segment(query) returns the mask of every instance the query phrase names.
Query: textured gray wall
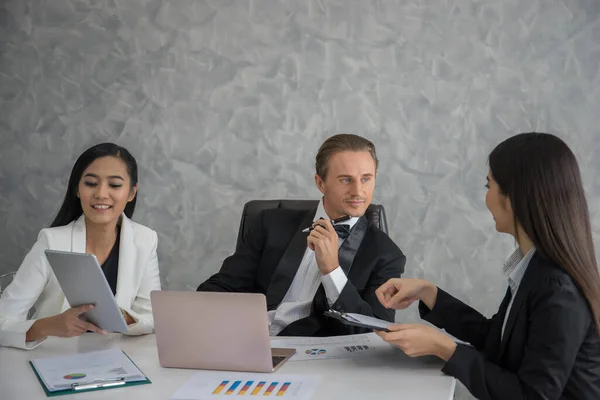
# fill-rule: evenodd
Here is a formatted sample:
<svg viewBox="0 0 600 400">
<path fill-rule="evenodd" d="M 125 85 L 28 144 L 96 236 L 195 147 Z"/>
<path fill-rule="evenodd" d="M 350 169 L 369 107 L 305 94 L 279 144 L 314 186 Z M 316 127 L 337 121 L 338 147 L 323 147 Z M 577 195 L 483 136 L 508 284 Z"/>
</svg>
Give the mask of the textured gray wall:
<svg viewBox="0 0 600 400">
<path fill-rule="evenodd" d="M 41 229 L 49 224 L 61 201 L 72 164 L 81 151 L 101 141 L 115 141 L 131 150 L 142 168 L 136 220 L 159 231 L 159 256 L 164 287 L 172 289 L 192 289 L 218 269 L 224 257 L 233 252 L 241 209 L 246 200 L 264 198 L 319 198 L 313 182 L 313 159 L 320 142 L 333 133 L 354 131 L 375 141 L 381 162 L 375 199 L 386 206 L 392 237 L 408 255 L 407 276 L 430 278 L 488 314 L 495 310 L 506 287 L 499 270 L 515 244 L 495 233 L 492 219 L 484 206 L 486 157 L 495 144 L 514 133 L 533 130 L 557 132 L 578 154 L 588 194 L 596 240 L 600 223 L 597 201 L 600 194 L 598 133 L 600 100 L 598 69 L 600 60 L 600 3 L 596 0 L 555 0 L 273 1 L 160 1 L 125 0 L 111 1 L 40 1 L 8 0 L 0 10 L 0 273 L 16 269 Z M 399 313 L 398 320 L 415 320 L 415 310 Z"/>
</svg>

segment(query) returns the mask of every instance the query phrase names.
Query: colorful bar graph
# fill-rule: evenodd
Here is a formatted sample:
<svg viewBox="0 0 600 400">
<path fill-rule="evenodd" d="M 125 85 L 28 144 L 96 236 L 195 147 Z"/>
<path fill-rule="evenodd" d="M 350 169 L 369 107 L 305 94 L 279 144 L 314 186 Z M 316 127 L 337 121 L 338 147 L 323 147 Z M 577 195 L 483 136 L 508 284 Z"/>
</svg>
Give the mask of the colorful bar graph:
<svg viewBox="0 0 600 400">
<path fill-rule="evenodd" d="M 238 393 L 238 395 L 244 395 L 250 388 L 254 382 L 255 381 L 247 381 L 242 388 Z"/>
<path fill-rule="evenodd" d="M 219 394 L 225 387 L 229 382 L 228 380 L 223 380 L 220 385 L 214 390 L 212 394 L 215 395 Z"/>
<path fill-rule="evenodd" d="M 265 381 L 260 381 L 256 387 L 255 387 L 251 393 L 252 396 L 259 394 L 259 393 L 262 389 L 266 383 Z"/>
<path fill-rule="evenodd" d="M 230 395 L 234 393 L 234 392 L 241 383 L 241 381 L 235 381 L 229 388 L 226 392 L 225 394 L 228 395 Z"/>
<path fill-rule="evenodd" d="M 285 382 L 279 390 L 276 396 L 284 396 L 284 395 L 286 391 L 289 387 L 291 383 L 292 382 Z"/>
<path fill-rule="evenodd" d="M 274 390 L 278 384 L 278 382 L 272 382 L 264 393 L 264 396 L 269 396 Z"/>
</svg>

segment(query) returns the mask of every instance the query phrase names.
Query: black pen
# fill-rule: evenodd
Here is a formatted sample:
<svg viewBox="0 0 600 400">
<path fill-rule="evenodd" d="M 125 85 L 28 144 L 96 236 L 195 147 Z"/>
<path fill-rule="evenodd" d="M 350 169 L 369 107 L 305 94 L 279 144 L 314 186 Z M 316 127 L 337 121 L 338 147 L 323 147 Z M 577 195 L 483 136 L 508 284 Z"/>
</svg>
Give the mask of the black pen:
<svg viewBox="0 0 600 400">
<path fill-rule="evenodd" d="M 335 219 L 332 219 L 330 223 L 335 224 L 346 221 L 352 218 L 350 215 L 346 215 Z M 312 226 L 305 229 L 301 231 L 305 233 L 311 231 L 315 228 Z"/>
</svg>

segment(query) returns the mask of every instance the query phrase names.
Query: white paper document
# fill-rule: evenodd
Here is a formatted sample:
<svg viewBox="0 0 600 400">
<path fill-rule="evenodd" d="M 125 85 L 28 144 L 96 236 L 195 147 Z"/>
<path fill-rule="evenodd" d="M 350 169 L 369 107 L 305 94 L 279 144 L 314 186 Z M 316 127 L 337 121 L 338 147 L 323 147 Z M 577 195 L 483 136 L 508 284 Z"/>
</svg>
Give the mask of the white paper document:
<svg viewBox="0 0 600 400">
<path fill-rule="evenodd" d="M 355 313 L 345 313 L 344 315 L 348 318 L 352 319 L 356 322 L 371 326 L 380 328 L 383 330 L 394 323 L 388 321 L 369 316 Z"/>
<path fill-rule="evenodd" d="M 172 396 L 170 400 L 206 400 L 218 398 L 223 396 L 227 397 L 232 395 L 236 398 L 265 398 L 265 396 L 271 396 L 275 398 L 302 400 L 309 400 L 317 388 L 320 378 L 315 375 L 267 373 L 247 373 L 220 371 L 200 371 L 191 376 Z"/>
<path fill-rule="evenodd" d="M 293 361 L 303 361 L 325 359 L 334 359 L 355 357 L 374 356 L 392 354 L 396 352 L 392 346 L 385 342 L 374 333 L 368 333 L 354 335 L 327 337 L 271 337 L 271 346 L 275 348 L 294 348 L 298 351 L 292 356 L 288 362 Z"/>
<path fill-rule="evenodd" d="M 104 350 L 65 356 L 41 358 L 31 360 L 37 372 L 49 391 L 56 391 L 70 389 L 74 383 L 85 384 L 97 381 L 104 381 L 122 378 L 127 382 L 134 382 L 147 380 L 145 376 L 133 362 L 119 349 Z"/>
</svg>

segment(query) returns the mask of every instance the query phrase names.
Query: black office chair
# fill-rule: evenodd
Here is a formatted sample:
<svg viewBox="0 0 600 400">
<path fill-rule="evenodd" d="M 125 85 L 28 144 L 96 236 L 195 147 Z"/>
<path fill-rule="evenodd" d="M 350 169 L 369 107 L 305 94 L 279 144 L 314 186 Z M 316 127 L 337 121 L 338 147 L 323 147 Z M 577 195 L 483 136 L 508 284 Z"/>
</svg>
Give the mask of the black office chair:
<svg viewBox="0 0 600 400">
<path fill-rule="evenodd" d="M 247 231 L 258 214 L 265 209 L 282 208 L 287 209 L 302 210 L 306 211 L 317 208 L 319 200 L 279 200 L 253 200 L 246 203 L 244 207 L 239 228 L 236 249 L 240 246 L 241 239 Z M 376 226 L 385 233 L 388 234 L 388 227 L 384 207 L 377 204 L 370 204 L 365 213 L 367 220 Z"/>
</svg>

